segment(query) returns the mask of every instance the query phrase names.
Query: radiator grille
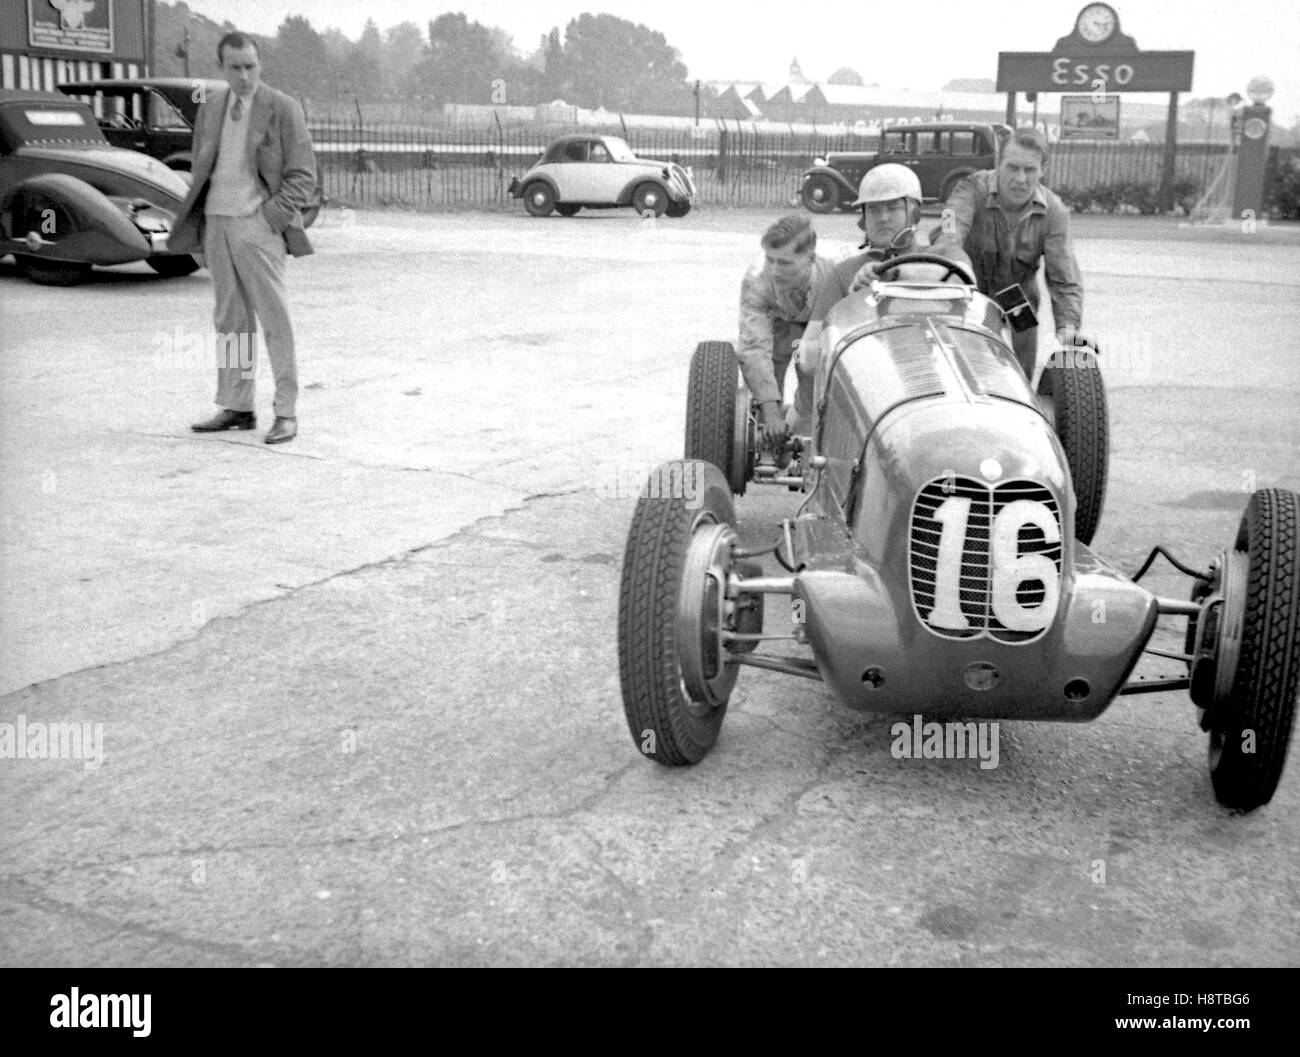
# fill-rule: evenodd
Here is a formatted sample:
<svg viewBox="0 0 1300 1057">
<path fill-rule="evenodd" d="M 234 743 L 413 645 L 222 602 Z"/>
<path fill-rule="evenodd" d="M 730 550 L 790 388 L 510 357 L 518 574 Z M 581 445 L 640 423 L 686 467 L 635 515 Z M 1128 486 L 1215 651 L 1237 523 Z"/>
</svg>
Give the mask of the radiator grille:
<svg viewBox="0 0 1300 1057">
<path fill-rule="evenodd" d="M 1051 623 L 1059 593 L 1062 557 L 1059 508 L 1051 492 L 1039 482 L 1015 479 L 993 486 L 972 477 L 954 476 L 933 479 L 917 493 L 910 526 L 910 572 L 913 603 L 919 620 L 931 631 L 947 638 L 968 639 L 986 636 L 1007 643 L 1028 642 L 1040 636 Z M 1000 533 L 1003 541 L 999 550 L 994 536 Z M 995 556 L 1001 559 L 1001 570 L 994 569 Z"/>
</svg>

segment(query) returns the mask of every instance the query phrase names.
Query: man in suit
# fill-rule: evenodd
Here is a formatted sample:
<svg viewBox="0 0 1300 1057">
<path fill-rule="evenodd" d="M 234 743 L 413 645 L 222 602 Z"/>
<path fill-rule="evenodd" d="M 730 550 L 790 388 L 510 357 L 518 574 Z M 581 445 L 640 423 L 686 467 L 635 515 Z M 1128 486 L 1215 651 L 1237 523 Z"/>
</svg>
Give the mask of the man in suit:
<svg viewBox="0 0 1300 1057">
<path fill-rule="evenodd" d="M 316 184 L 315 157 L 302 110 L 292 98 L 261 83 L 257 42 L 242 32 L 229 32 L 218 43 L 218 56 L 229 90 L 213 92 L 203 100 L 195 124 L 191 188 L 175 219 L 168 246 L 174 253 L 204 252 L 215 292 L 214 322 L 223 356 L 218 359 L 217 416 L 192 425 L 195 432 L 255 429 L 254 400 L 255 334 L 260 323 L 275 383 L 274 424 L 263 440 L 270 445 L 289 441 L 297 434 L 296 403 L 298 388 L 293 333 L 288 311 L 284 275 L 286 252 L 299 257 L 313 252 L 302 225 L 300 211 L 312 201 Z M 242 354 L 231 357 L 232 347 Z"/>
</svg>

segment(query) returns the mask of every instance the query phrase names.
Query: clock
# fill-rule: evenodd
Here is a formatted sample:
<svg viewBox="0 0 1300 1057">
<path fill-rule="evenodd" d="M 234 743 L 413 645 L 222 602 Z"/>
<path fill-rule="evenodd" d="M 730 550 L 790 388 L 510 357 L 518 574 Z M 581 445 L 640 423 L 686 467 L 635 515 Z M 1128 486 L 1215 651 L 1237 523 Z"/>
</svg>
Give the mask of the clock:
<svg viewBox="0 0 1300 1057">
<path fill-rule="evenodd" d="M 1081 10 L 1076 21 L 1076 31 L 1079 37 L 1091 44 L 1101 44 L 1109 40 L 1118 31 L 1118 16 L 1114 9 L 1104 3 L 1090 3 Z"/>
</svg>

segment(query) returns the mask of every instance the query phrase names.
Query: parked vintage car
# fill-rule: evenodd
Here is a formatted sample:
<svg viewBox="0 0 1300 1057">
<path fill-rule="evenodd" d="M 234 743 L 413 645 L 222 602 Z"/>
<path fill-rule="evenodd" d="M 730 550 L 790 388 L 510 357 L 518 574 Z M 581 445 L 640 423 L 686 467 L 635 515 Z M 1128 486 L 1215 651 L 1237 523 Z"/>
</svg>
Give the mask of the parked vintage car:
<svg viewBox="0 0 1300 1057">
<path fill-rule="evenodd" d="M 173 78 L 136 78 L 78 81 L 57 85 L 59 91 L 90 105 L 107 140 L 115 146 L 138 151 L 159 159 L 170 168 L 187 173 L 191 170 L 193 131 L 199 108 L 206 94 L 227 89 L 225 80 Z M 324 203 L 323 176 L 318 181 L 315 201 L 302 211 L 303 227 L 311 227 Z"/>
<path fill-rule="evenodd" d="M 88 106 L 56 93 L 0 90 L 0 253 L 12 253 L 20 271 L 36 283 L 68 286 L 87 278 L 93 265 L 119 264 L 143 260 L 162 276 L 183 276 L 200 267 L 192 255 L 168 253 L 167 239 L 174 217 L 189 188 L 184 178 L 155 158 L 109 145 Z"/>
<path fill-rule="evenodd" d="M 680 164 L 637 157 L 623 138 L 578 133 L 557 138 L 523 177 L 512 180 L 508 190 L 513 197 L 523 199 L 527 212 L 541 218 L 556 210 L 563 216 L 573 216 L 582 208 L 610 208 L 632 206 L 638 213 L 682 217 L 689 213 L 696 191 L 690 175 Z"/>
<path fill-rule="evenodd" d="M 622 567 L 618 638 L 623 703 L 632 739 L 643 754 L 665 765 L 695 764 L 714 746 L 741 667 L 755 667 L 824 682 L 852 710 L 963 719 L 1092 720 L 1121 695 L 1188 689 L 1208 739 L 1213 791 L 1224 806 L 1248 810 L 1269 802 L 1284 769 L 1300 676 L 1300 495 L 1268 488 L 1249 497 L 1237 536 L 1205 569 L 1188 566 L 1158 547 L 1131 578 L 1088 546 L 1104 495 L 1107 428 L 1104 389 L 1092 348 L 1061 349 L 1035 393 L 1016 362 L 1004 313 L 959 266 L 928 253 L 896 258 L 903 275 L 851 294 L 831 311 L 817 347 L 815 413 L 810 431 L 774 453 L 758 449 L 750 396 L 738 382 L 734 350 L 727 342 L 702 342 L 690 367 L 685 460 L 665 463 L 652 473 L 633 515 Z M 803 490 L 798 513 L 782 520 L 770 545 L 741 545 L 732 498 L 750 481 Z M 1159 552 L 1194 580 L 1190 600 L 1156 596 L 1138 583 Z M 1151 640 L 1159 619 L 1186 618 L 1183 651 L 1157 649 Z M 1143 656 L 1166 659 L 1175 673 L 1134 680 L 1132 673 Z M 955 283 L 906 275 L 913 266 L 940 266 Z M 770 576 L 755 559 L 771 554 L 785 572 Z M 779 654 L 758 650 L 776 639 L 787 649 Z"/>
<path fill-rule="evenodd" d="M 1010 126 L 938 122 L 887 127 L 882 130 L 878 150 L 858 152 L 832 152 L 824 158 L 819 158 L 802 174 L 799 196 L 806 208 L 815 213 L 827 213 L 850 208 L 862 177 L 876 165 L 888 162 L 904 164 L 915 171 L 921 183 L 924 198 L 928 201 L 945 201 L 960 178 L 973 172 L 996 167 L 1000 141 L 1011 132 Z"/>
<path fill-rule="evenodd" d="M 225 81 L 179 78 L 138 78 L 134 79 L 107 79 L 71 82 L 58 85 L 58 91 L 87 103 L 95 111 L 100 128 L 112 145 L 138 151 L 156 158 L 177 171 L 190 171 L 192 159 L 191 148 L 195 118 L 206 92 L 226 89 Z"/>
</svg>

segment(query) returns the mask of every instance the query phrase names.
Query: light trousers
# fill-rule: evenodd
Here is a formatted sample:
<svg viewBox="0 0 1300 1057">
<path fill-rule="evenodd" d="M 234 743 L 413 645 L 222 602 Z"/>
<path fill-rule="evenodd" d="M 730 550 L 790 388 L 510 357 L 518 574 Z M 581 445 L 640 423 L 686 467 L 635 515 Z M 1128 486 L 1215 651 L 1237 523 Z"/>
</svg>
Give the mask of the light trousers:
<svg viewBox="0 0 1300 1057">
<path fill-rule="evenodd" d="M 273 408 L 276 417 L 295 418 L 298 383 L 293 331 L 288 311 L 285 277 L 286 248 L 282 237 L 274 232 L 259 211 L 244 217 L 209 215 L 205 217 L 204 250 L 215 293 L 214 327 L 228 349 L 236 341 L 248 350 L 248 357 L 228 357 L 218 362 L 216 403 L 221 407 L 240 412 L 254 410 L 257 335 L 259 326 L 265 343 L 275 385 Z"/>
</svg>

